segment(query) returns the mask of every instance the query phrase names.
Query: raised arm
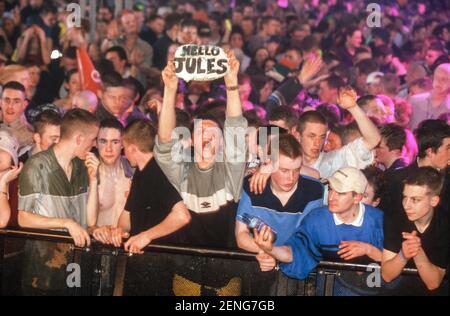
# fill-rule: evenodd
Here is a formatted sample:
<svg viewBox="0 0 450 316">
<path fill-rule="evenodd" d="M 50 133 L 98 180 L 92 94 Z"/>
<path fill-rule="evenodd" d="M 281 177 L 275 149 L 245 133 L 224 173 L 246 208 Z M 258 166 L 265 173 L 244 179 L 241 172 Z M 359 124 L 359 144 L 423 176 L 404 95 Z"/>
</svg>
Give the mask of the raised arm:
<svg viewBox="0 0 450 316">
<path fill-rule="evenodd" d="M 288 78 L 285 82 L 278 87 L 269 97 L 265 105 L 266 109 L 267 115 L 269 115 L 272 109 L 278 106 L 289 105 L 297 96 L 302 90 L 305 86 L 309 86 L 311 83 L 311 81 L 314 77 L 321 69 L 323 65 L 322 59 L 319 57 L 315 58 L 312 58 L 305 61 L 300 72 L 297 77 Z"/>
<path fill-rule="evenodd" d="M 89 180 L 89 189 L 87 207 L 87 223 L 88 227 L 93 227 L 97 224 L 98 210 L 98 168 L 100 163 L 97 157 L 92 153 L 88 153 L 85 162 L 87 168 Z"/>
<path fill-rule="evenodd" d="M 161 143 L 166 143 L 171 141 L 171 135 L 173 130 L 176 126 L 176 114 L 175 110 L 176 100 L 176 96 L 178 85 L 178 79 L 175 72 L 175 65 L 173 59 L 169 59 L 167 65 L 163 71 L 162 76 L 164 84 L 164 93 L 163 102 L 161 110 L 159 117 L 160 124 L 158 124 L 158 138 Z"/>
<path fill-rule="evenodd" d="M 352 115 L 355 120 L 362 135 L 365 146 L 370 150 L 375 148 L 379 144 L 381 140 L 381 136 L 378 129 L 375 125 L 364 112 L 357 104 L 357 95 L 354 89 L 348 88 L 342 88 L 339 93 L 338 102 L 339 106 L 344 109 L 348 110 Z"/>
<path fill-rule="evenodd" d="M 227 93 L 227 98 L 226 117 L 237 117 L 242 115 L 242 108 L 241 101 L 239 95 L 238 74 L 240 65 L 238 60 L 237 60 L 233 51 L 229 49 L 227 52 L 229 69 L 227 73 L 224 77 Z"/>
</svg>

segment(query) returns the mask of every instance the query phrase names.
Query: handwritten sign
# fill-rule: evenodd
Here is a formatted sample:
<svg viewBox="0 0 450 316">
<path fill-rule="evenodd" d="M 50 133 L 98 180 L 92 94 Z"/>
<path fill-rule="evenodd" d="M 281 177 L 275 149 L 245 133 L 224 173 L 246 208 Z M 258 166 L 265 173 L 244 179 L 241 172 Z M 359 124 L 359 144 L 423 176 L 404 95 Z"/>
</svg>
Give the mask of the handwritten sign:
<svg viewBox="0 0 450 316">
<path fill-rule="evenodd" d="M 211 81 L 222 77 L 228 72 L 228 59 L 223 49 L 217 46 L 205 45 L 197 45 L 192 44 L 180 46 L 176 51 L 174 59 L 176 70 L 176 76 L 188 82 L 192 80 L 201 81 Z"/>
</svg>

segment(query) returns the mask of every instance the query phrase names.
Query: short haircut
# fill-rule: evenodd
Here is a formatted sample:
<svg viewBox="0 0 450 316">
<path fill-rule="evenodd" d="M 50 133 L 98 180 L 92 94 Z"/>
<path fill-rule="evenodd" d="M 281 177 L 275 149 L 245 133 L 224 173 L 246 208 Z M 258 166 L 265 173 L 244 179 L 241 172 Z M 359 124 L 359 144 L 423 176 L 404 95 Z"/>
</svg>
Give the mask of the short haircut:
<svg viewBox="0 0 450 316">
<path fill-rule="evenodd" d="M 87 131 L 91 130 L 91 126 L 99 126 L 99 122 L 95 116 L 91 113 L 85 110 L 81 109 L 71 109 L 65 114 L 62 120 L 61 127 L 61 139 L 66 139 L 72 137 L 73 134 L 77 132 L 85 133 Z"/>
<path fill-rule="evenodd" d="M 377 96 L 371 95 L 367 95 L 360 97 L 357 101 L 357 103 L 359 107 L 363 108 L 364 111 L 367 106 L 368 106 L 369 102 L 371 102 L 377 99 Z"/>
<path fill-rule="evenodd" d="M 305 112 L 300 116 L 299 121 L 297 127 L 298 132 L 302 134 L 305 129 L 306 125 L 306 123 L 317 123 L 322 124 L 328 127 L 327 121 L 325 117 L 320 113 L 316 111 L 308 111 L 306 112 Z"/>
<path fill-rule="evenodd" d="M 406 142 L 406 133 L 403 127 L 393 123 L 383 125 L 380 130 L 381 135 L 390 151 L 397 150 L 402 150 Z"/>
<path fill-rule="evenodd" d="M 343 79 L 340 77 L 336 75 L 331 75 L 331 76 L 324 80 L 331 89 L 338 89 L 338 90 L 343 87 L 344 87 L 345 83 Z"/>
<path fill-rule="evenodd" d="M 292 107 L 286 106 L 279 106 L 277 107 L 276 107 L 269 113 L 268 118 L 269 121 L 274 121 L 281 120 L 285 122 L 286 122 L 287 127 L 290 129 L 295 126 L 297 125 L 298 119 L 296 114 Z"/>
<path fill-rule="evenodd" d="M 124 131 L 123 136 L 124 141 L 129 144 L 133 144 L 137 146 L 141 152 L 146 153 L 151 153 L 154 147 L 156 132 L 156 130 L 151 123 L 147 120 L 140 119 L 134 121 L 127 126 Z"/>
<path fill-rule="evenodd" d="M 344 145 L 349 144 L 354 138 L 355 135 L 361 135 L 361 133 L 356 121 L 354 121 L 344 126 L 343 137 L 341 138 L 343 146 Z"/>
<path fill-rule="evenodd" d="M 5 91 L 7 89 L 15 90 L 20 91 L 25 94 L 25 87 L 20 83 L 16 81 L 8 81 L 3 87 L 3 91 Z"/>
<path fill-rule="evenodd" d="M 364 59 L 357 63 L 355 66 L 358 70 L 360 74 L 363 74 L 368 75 L 373 72 L 375 72 L 379 70 L 379 67 L 377 63 L 372 59 Z"/>
<path fill-rule="evenodd" d="M 69 83 L 71 78 L 73 75 L 78 73 L 78 69 L 76 67 L 75 69 L 71 69 L 68 71 L 67 72 L 65 76 L 65 83 Z"/>
<path fill-rule="evenodd" d="M 40 12 L 41 15 L 44 16 L 50 13 L 56 15 L 58 12 L 57 8 L 53 5 L 49 3 L 45 3 L 41 9 Z"/>
<path fill-rule="evenodd" d="M 431 42 L 429 47 L 428 50 L 431 51 L 435 51 L 443 53 L 445 52 L 445 48 L 444 47 L 441 43 L 440 41 L 435 41 Z"/>
<path fill-rule="evenodd" d="M 385 193 L 385 181 L 384 174 L 382 170 L 374 166 L 369 166 L 362 170 L 361 169 L 362 172 L 365 176 L 369 184 L 373 187 L 374 193 L 374 201 L 378 198 L 382 199 Z"/>
<path fill-rule="evenodd" d="M 165 28 L 166 30 L 170 30 L 175 26 L 179 25 L 180 23 L 180 15 L 176 13 L 171 13 L 165 17 Z"/>
<path fill-rule="evenodd" d="M 190 128 L 191 124 L 191 119 L 190 115 L 187 111 L 177 108 L 175 109 L 176 113 L 176 127 L 184 127 L 188 129 Z"/>
<path fill-rule="evenodd" d="M 56 112 L 52 110 L 45 110 L 37 116 L 33 123 L 33 128 L 34 132 L 40 134 L 41 136 L 44 132 L 45 127 L 50 125 L 55 126 L 60 126 L 62 122 L 62 119 L 60 115 Z"/>
<path fill-rule="evenodd" d="M 400 87 L 400 80 L 397 75 L 393 74 L 387 74 L 380 79 L 380 80 L 386 92 L 393 95 L 397 94 Z"/>
<path fill-rule="evenodd" d="M 196 27 L 194 28 L 198 29 L 198 24 L 195 20 L 191 19 L 184 19 L 181 23 L 181 25 L 180 29 L 182 30 L 183 28 L 192 27 Z"/>
<path fill-rule="evenodd" d="M 410 83 L 410 87 L 412 87 L 416 86 L 420 88 L 421 89 L 427 90 L 431 90 L 432 88 L 432 82 L 431 78 L 427 77 L 423 77 L 425 78 L 420 78 L 416 79 Z"/>
<path fill-rule="evenodd" d="M 260 23 L 260 29 L 261 29 L 270 22 L 273 21 L 279 21 L 276 17 L 272 16 L 265 16 L 261 18 Z"/>
<path fill-rule="evenodd" d="M 118 73 L 114 71 L 112 71 L 107 73 L 106 73 L 103 75 L 102 76 L 103 90 L 106 90 L 107 88 L 118 87 L 123 87 L 123 80 L 122 76 Z"/>
<path fill-rule="evenodd" d="M 107 54 L 110 53 L 114 52 L 117 53 L 118 57 L 122 60 L 128 60 L 127 55 L 127 54 L 124 48 L 120 46 L 114 46 L 105 51 L 105 55 L 104 53 L 105 58 Z"/>
<path fill-rule="evenodd" d="M 352 37 L 355 32 L 358 31 L 362 31 L 357 26 L 353 25 L 354 26 L 350 26 L 345 32 L 344 34 L 345 36 L 345 40 L 348 37 Z"/>
<path fill-rule="evenodd" d="M 128 88 L 129 89 L 133 92 L 133 98 L 134 98 L 139 95 L 139 99 L 137 100 L 136 104 L 139 104 L 145 92 L 145 89 L 141 83 L 136 79 L 132 77 L 127 77 L 129 78 L 124 79 L 122 83 L 124 87 Z"/>
<path fill-rule="evenodd" d="M 287 133 L 281 133 L 283 134 L 279 134 L 278 138 L 279 146 L 279 155 L 282 155 L 290 158 L 291 159 L 295 159 L 299 157 L 302 157 L 302 153 L 300 144 L 296 138 L 292 135 Z"/>
<path fill-rule="evenodd" d="M 323 103 L 317 107 L 316 111 L 320 113 L 325 117 L 329 127 L 331 128 L 335 126 L 340 122 L 341 116 L 341 112 L 338 106 L 334 104 Z"/>
<path fill-rule="evenodd" d="M 119 131 L 122 136 L 124 129 L 124 128 L 121 122 L 114 118 L 110 118 L 112 119 L 106 119 L 101 121 L 100 124 L 100 129 L 104 128 L 108 128 L 115 129 Z"/>
<path fill-rule="evenodd" d="M 425 186 L 430 190 L 432 194 L 436 196 L 440 195 L 443 186 L 444 180 L 440 172 L 432 167 L 422 167 L 418 168 L 414 168 L 408 172 L 407 178 L 403 181 L 404 185 L 408 185 Z"/>
<path fill-rule="evenodd" d="M 429 119 L 431 120 L 426 120 L 421 123 L 415 133 L 418 145 L 419 150 L 418 155 L 419 158 L 425 158 L 427 149 L 431 148 L 433 152 L 437 152 L 438 148 L 442 146 L 444 139 L 450 137 L 450 125 L 448 125 L 446 121 L 438 120 Z"/>
</svg>

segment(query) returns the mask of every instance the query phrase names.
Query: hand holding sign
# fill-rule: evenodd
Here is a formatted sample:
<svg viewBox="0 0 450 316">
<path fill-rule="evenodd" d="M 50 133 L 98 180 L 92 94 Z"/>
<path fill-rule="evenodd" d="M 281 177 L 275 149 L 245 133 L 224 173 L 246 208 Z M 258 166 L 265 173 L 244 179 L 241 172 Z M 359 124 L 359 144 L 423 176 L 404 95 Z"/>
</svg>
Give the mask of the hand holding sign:
<svg viewBox="0 0 450 316">
<path fill-rule="evenodd" d="M 190 44 L 181 46 L 176 50 L 174 59 L 176 76 L 187 81 L 195 80 L 198 81 L 211 81 L 222 77 L 228 72 L 228 63 L 227 56 L 222 48 L 216 46 L 206 45 L 198 45 Z"/>
<path fill-rule="evenodd" d="M 175 72 L 176 68 L 174 62 L 173 58 L 169 59 L 167 64 L 162 73 L 163 83 L 164 81 L 165 88 L 172 90 L 176 90 L 178 87 L 178 77 L 177 77 Z"/>
<path fill-rule="evenodd" d="M 240 64 L 235 55 L 234 51 L 232 50 L 227 50 L 226 52 L 228 60 L 228 65 L 229 69 L 227 73 L 225 74 L 224 79 L 225 83 L 227 87 L 230 87 L 238 85 L 238 80 L 237 78 L 240 66 Z"/>
</svg>

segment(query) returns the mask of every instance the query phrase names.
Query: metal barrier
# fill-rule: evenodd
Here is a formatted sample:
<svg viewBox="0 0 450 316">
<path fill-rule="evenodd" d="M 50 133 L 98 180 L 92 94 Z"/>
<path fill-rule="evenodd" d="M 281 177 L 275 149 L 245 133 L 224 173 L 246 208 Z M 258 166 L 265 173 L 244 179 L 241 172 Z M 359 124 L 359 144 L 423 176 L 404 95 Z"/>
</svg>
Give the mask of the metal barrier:
<svg viewBox="0 0 450 316">
<path fill-rule="evenodd" d="M 261 273 L 254 254 L 236 250 L 208 249 L 167 245 L 148 245 L 143 255 L 130 256 L 122 249 L 106 246 L 93 240 L 89 248 L 78 248 L 73 245 L 73 240 L 67 233 L 51 231 L 15 229 L 0 229 L 0 283 L 1 295 L 45 295 L 49 294 L 62 295 L 187 295 L 265 296 L 270 295 L 284 296 L 289 295 L 311 296 L 318 295 L 384 295 L 376 288 L 367 288 L 357 292 L 363 287 L 368 275 L 375 273 L 381 279 L 379 268 L 362 264 L 331 262 L 323 262 L 304 280 L 291 279 L 276 271 Z M 417 270 L 405 268 L 403 275 L 418 280 Z M 58 275 L 56 284 L 58 289 L 50 287 L 50 276 Z M 46 290 L 40 291 L 40 284 L 47 286 Z M 51 249 L 51 256 L 45 254 L 46 249 Z M 353 287 L 347 284 L 357 284 L 355 292 Z"/>
</svg>

